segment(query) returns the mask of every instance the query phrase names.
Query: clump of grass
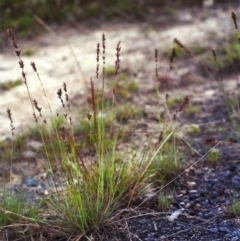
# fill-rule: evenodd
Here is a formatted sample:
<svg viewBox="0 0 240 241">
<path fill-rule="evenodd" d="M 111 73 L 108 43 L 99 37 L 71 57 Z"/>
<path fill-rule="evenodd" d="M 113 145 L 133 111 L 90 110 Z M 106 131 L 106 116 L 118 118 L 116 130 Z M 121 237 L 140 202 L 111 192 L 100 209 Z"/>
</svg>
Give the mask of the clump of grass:
<svg viewBox="0 0 240 241">
<path fill-rule="evenodd" d="M 4 228 L 5 227 L 10 224 L 20 224 L 24 222 L 29 219 L 36 221 L 37 221 L 37 209 L 30 205 L 26 206 L 26 201 L 23 195 L 19 194 L 18 196 L 14 195 L 10 192 L 5 190 L 3 193 L 2 197 L 0 199 L 1 200 L 0 207 L 0 227 Z"/>
<path fill-rule="evenodd" d="M 101 225 L 108 222 L 109 218 L 121 207 L 129 207 L 134 199 L 148 192 L 149 187 L 153 185 L 152 179 L 156 174 L 156 169 L 152 169 L 159 161 L 160 156 L 159 154 L 168 141 L 173 136 L 174 130 L 170 131 L 164 139 L 152 148 L 149 146 L 147 150 L 143 150 L 140 156 L 130 152 L 123 153 L 118 151 L 118 141 L 120 133 L 119 128 L 113 121 L 117 116 L 116 114 L 109 123 L 106 120 L 114 111 L 116 107 L 116 97 L 120 89 L 118 82 L 118 76 L 120 68 L 120 56 L 121 46 L 120 41 L 117 45 L 116 50 L 116 58 L 114 72 L 114 84 L 111 89 L 110 102 L 110 110 L 106 108 L 105 89 L 105 75 L 108 73 L 105 64 L 106 39 L 104 33 L 102 36 L 102 44 L 97 44 L 97 55 L 96 78 L 98 82 L 100 75 L 100 56 L 102 59 L 101 88 L 95 87 L 95 82 L 91 79 L 90 83 L 91 101 L 91 112 L 86 113 L 87 118 L 84 122 L 83 133 L 84 131 L 85 146 L 93 155 L 87 158 L 83 157 L 73 130 L 67 87 L 65 83 L 56 92 L 58 98 L 62 106 L 63 113 L 57 115 L 55 119 L 51 121 L 54 130 L 50 133 L 46 125 L 49 121 L 44 115 L 42 108 L 36 99 L 32 98 L 28 85 L 20 50 L 13 32 L 10 28 L 8 32 L 11 38 L 19 63 L 22 72 L 23 82 L 25 84 L 33 112 L 33 117 L 40 135 L 34 134 L 34 137 L 42 140 L 45 153 L 48 164 L 47 169 L 51 169 L 50 176 L 55 177 L 53 161 L 55 161 L 59 174 L 59 180 L 61 184 L 54 183 L 54 192 L 49 194 L 45 202 L 47 206 L 47 210 L 51 210 L 49 215 L 45 213 L 50 220 L 53 214 L 57 216 L 52 223 L 60 228 L 58 233 L 67 234 L 73 234 L 79 237 L 85 236 L 94 231 Z M 176 159 L 176 154 L 170 146 L 166 147 L 165 154 L 170 153 L 174 153 L 173 161 L 169 162 L 166 158 L 161 160 L 161 166 L 166 170 L 173 172 L 178 166 Z M 185 97 L 183 101 L 174 114 L 172 120 L 175 121 L 178 113 L 183 110 L 188 101 L 188 97 Z M 120 118 L 128 118 L 135 115 L 139 115 L 133 107 L 127 112 L 123 112 Z M 41 84 L 41 80 L 38 74 L 36 65 L 32 61 L 31 66 L 36 73 Z M 126 88 L 136 91 L 135 84 L 129 84 Z M 161 204 L 161 208 L 166 208 L 166 200 Z M 47 96 L 42 85 L 42 89 L 47 101 Z M 50 104 L 49 106 L 50 113 L 52 114 Z"/>
</svg>

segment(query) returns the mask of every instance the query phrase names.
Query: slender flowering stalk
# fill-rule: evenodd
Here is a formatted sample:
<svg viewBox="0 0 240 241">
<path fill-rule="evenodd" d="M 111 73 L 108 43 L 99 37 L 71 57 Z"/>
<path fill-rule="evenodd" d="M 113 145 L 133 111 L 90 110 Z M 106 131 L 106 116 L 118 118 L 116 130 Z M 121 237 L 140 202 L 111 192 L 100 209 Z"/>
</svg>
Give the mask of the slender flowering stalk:
<svg viewBox="0 0 240 241">
<path fill-rule="evenodd" d="M 65 105 L 62 98 L 62 90 L 60 87 L 57 92 L 57 95 L 60 100 L 64 109 Z"/>
<path fill-rule="evenodd" d="M 36 118 L 36 116 L 34 108 L 31 97 L 27 82 L 26 74 L 24 70 L 24 63 L 21 58 L 21 50 L 19 48 L 19 44 L 18 46 L 17 41 L 14 33 L 12 29 L 10 28 L 6 30 L 8 31 L 7 32 L 11 39 L 13 47 L 15 48 L 15 53 L 19 60 L 19 65 L 22 71 L 22 76 L 24 80 L 25 81 L 23 81 L 26 86 L 28 94 L 29 99 L 32 107 L 34 119 Z"/>
<path fill-rule="evenodd" d="M 190 56 L 194 58 L 194 57 L 190 50 L 186 47 L 176 38 L 175 37 L 174 41 L 178 46 L 184 50 L 185 50 L 186 53 Z"/>
<path fill-rule="evenodd" d="M 97 46 L 96 55 L 97 66 L 96 64 L 96 77 L 98 80 L 99 76 L 99 63 L 100 49 L 100 45 L 98 42 Z"/>
<path fill-rule="evenodd" d="M 69 102 L 69 97 L 67 91 L 67 86 L 65 82 L 63 84 L 63 88 L 65 95 L 65 101 L 66 101 L 69 113 L 71 112 Z"/>
<path fill-rule="evenodd" d="M 231 13 L 231 17 L 233 21 L 233 25 L 234 24 L 236 30 L 238 30 L 238 27 L 236 14 L 233 10 Z M 240 45 L 240 38 L 238 33 L 238 42 Z"/>
<path fill-rule="evenodd" d="M 189 103 L 189 96 L 185 96 L 184 100 L 183 101 L 174 114 L 172 120 L 175 121 L 177 117 L 177 114 L 183 111 L 184 107 Z"/>
<path fill-rule="evenodd" d="M 102 35 L 102 66 L 103 64 L 102 71 L 102 95 L 104 94 L 105 80 L 105 67 L 106 55 L 105 57 L 106 49 L 106 38 L 104 32 Z"/>
<path fill-rule="evenodd" d="M 116 77 L 119 73 L 120 65 L 120 60 L 121 62 L 120 58 L 120 54 L 121 46 L 120 47 L 121 42 L 119 41 L 116 48 L 116 58 L 117 56 L 115 63 L 115 75 Z"/>
<path fill-rule="evenodd" d="M 233 10 L 231 13 L 231 17 L 232 19 L 236 30 L 238 30 L 238 26 L 237 21 L 236 14 Z"/>
<path fill-rule="evenodd" d="M 33 103 L 35 108 L 36 108 L 40 115 L 42 118 L 42 116 L 41 112 L 42 108 L 38 107 L 38 103 L 34 98 Z"/>
<path fill-rule="evenodd" d="M 15 49 L 15 53 L 19 60 L 19 67 L 21 68 L 22 72 L 22 76 L 24 80 L 25 85 L 27 85 L 26 73 L 24 71 L 24 63 L 21 58 L 21 50 L 19 48 L 19 44 L 18 46 L 17 41 L 14 33 L 12 29 L 10 28 L 11 29 L 7 29 L 7 32 L 10 37 L 12 41 L 12 44 Z"/>
<path fill-rule="evenodd" d="M 172 52 L 170 58 L 170 70 L 174 69 L 173 68 L 173 63 L 174 59 L 176 56 L 176 51 L 174 47 L 172 50 Z"/>
<path fill-rule="evenodd" d="M 158 49 L 155 49 L 155 73 L 156 79 L 158 82 L 159 77 L 158 72 Z"/>
<path fill-rule="evenodd" d="M 10 125 L 12 134 L 12 137 L 14 135 L 14 131 L 15 127 L 14 128 L 12 117 L 11 111 L 12 110 L 8 109 L 7 110 L 8 117 L 10 121 Z"/>
</svg>

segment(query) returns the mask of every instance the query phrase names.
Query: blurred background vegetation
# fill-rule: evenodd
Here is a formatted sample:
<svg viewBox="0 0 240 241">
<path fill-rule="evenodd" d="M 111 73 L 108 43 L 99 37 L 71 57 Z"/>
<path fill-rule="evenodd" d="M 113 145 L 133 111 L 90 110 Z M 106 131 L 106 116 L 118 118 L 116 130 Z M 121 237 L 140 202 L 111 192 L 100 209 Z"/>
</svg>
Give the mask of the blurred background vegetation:
<svg viewBox="0 0 240 241">
<path fill-rule="evenodd" d="M 166 0 L 96 0 L 98 1 L 90 0 L 16 0 L 0 0 L 0 32 L 4 31 L 10 27 L 19 32 L 18 35 L 28 35 L 29 32 L 33 33 L 41 29 L 39 22 L 40 19 L 48 24 L 69 24 L 71 25 L 77 22 L 88 20 L 94 18 L 100 18 L 100 20 L 108 20 L 116 18 L 132 18 L 141 20 L 145 20 L 145 18 L 152 14 L 152 10 L 163 9 L 167 6 L 170 8 L 175 8 L 181 6 L 185 7 L 195 5 L 202 5 L 204 0 L 176 0 L 172 1 Z M 225 0 L 215 0 L 215 3 L 230 3 L 235 1 Z"/>
</svg>

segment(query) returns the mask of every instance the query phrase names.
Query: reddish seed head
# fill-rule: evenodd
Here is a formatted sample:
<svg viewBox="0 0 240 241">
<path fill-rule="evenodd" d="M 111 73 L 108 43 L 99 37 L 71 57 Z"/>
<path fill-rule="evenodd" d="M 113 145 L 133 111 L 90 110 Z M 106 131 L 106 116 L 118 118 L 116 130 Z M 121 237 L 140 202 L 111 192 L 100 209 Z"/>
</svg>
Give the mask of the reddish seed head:
<svg viewBox="0 0 240 241">
<path fill-rule="evenodd" d="M 87 115 L 87 119 L 90 121 L 92 117 L 92 116 L 89 112 Z"/>
<path fill-rule="evenodd" d="M 116 56 L 117 58 L 115 62 L 115 74 L 116 76 L 119 72 L 120 66 L 120 60 L 121 62 L 120 57 L 121 45 L 120 47 L 121 42 L 119 41 L 116 48 Z"/>
<path fill-rule="evenodd" d="M 216 53 L 214 49 L 212 49 L 212 50 L 213 55 L 215 62 L 217 58 Z"/>
<path fill-rule="evenodd" d="M 22 76 L 24 79 L 25 84 L 26 82 L 26 74 L 23 70 L 22 72 Z"/>
<path fill-rule="evenodd" d="M 177 116 L 178 113 L 182 111 L 183 111 L 184 107 L 189 103 L 189 96 L 185 96 L 184 100 L 183 101 L 174 114 L 172 119 L 173 121 L 176 120 Z"/>
<path fill-rule="evenodd" d="M 17 41 L 15 37 L 15 35 L 12 29 L 10 28 L 6 30 L 8 31 L 7 32 L 10 37 L 11 37 L 12 43 L 15 49 L 18 49 L 18 46 Z"/>
<path fill-rule="evenodd" d="M 235 28 L 236 29 L 238 29 L 237 21 L 236 14 L 233 10 L 231 13 L 231 17 L 233 21 Z"/>
<path fill-rule="evenodd" d="M 102 46 L 105 51 L 106 46 L 105 43 L 106 40 L 104 32 L 102 35 Z"/>
<path fill-rule="evenodd" d="M 22 70 L 24 68 L 24 64 L 22 60 L 20 58 L 19 63 L 19 65 Z"/>
<path fill-rule="evenodd" d="M 41 114 L 41 112 L 42 108 L 38 107 L 38 103 L 34 98 L 33 103 L 33 104 L 39 113 Z"/>
<path fill-rule="evenodd" d="M 61 100 L 62 93 L 62 89 L 60 89 L 62 88 L 58 89 L 57 94 L 59 99 L 60 98 Z"/>
<path fill-rule="evenodd" d="M 169 94 L 167 92 L 165 96 L 166 100 L 167 102 L 169 98 Z"/>
<path fill-rule="evenodd" d="M 67 87 L 65 82 L 63 82 L 63 88 L 66 93 L 67 91 Z"/>
<path fill-rule="evenodd" d="M 174 41 L 177 45 L 185 51 L 189 56 L 193 57 L 193 56 L 190 50 L 188 48 L 187 50 L 187 46 L 186 48 L 176 37 L 174 40 Z"/>
<path fill-rule="evenodd" d="M 170 70 L 174 69 L 173 68 L 172 63 L 173 65 L 173 61 L 176 56 L 176 52 L 174 47 L 172 50 L 172 52 L 170 58 Z"/>
<path fill-rule="evenodd" d="M 35 113 L 33 113 L 33 116 L 36 123 L 38 123 L 38 121 L 37 117 Z"/>
<path fill-rule="evenodd" d="M 96 49 L 97 56 L 96 59 L 98 63 L 99 61 L 100 49 L 100 45 L 101 44 L 97 43 L 97 51 Z"/>
<path fill-rule="evenodd" d="M 105 42 L 106 40 L 104 32 L 102 35 L 102 42 L 103 54 L 102 58 L 103 60 L 103 64 L 105 64 L 105 54 L 106 46 Z"/>
<path fill-rule="evenodd" d="M 15 50 L 15 52 L 16 56 L 20 57 L 21 51 L 22 50 Z"/>
<path fill-rule="evenodd" d="M 65 94 L 65 99 L 67 103 L 69 99 L 68 94 Z"/>
<path fill-rule="evenodd" d="M 37 72 L 36 66 L 34 62 L 31 62 L 30 64 L 35 72 Z"/>
<path fill-rule="evenodd" d="M 7 110 L 8 117 L 10 121 L 10 125 L 12 133 L 12 137 L 14 134 L 14 132 L 13 132 L 15 128 L 13 125 L 12 116 L 11 111 L 12 110 L 8 109 Z"/>
</svg>

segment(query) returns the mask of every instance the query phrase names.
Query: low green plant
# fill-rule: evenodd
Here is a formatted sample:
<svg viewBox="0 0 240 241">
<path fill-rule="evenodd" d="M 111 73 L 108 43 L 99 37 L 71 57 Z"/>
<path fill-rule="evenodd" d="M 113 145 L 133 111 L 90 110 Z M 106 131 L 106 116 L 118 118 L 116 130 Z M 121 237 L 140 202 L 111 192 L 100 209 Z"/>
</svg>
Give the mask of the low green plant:
<svg viewBox="0 0 240 241">
<path fill-rule="evenodd" d="M 188 134 L 193 135 L 198 135 L 201 131 L 201 130 L 200 126 L 196 124 L 193 124 L 189 126 L 187 132 Z"/>
<path fill-rule="evenodd" d="M 184 97 L 183 95 L 179 95 L 179 96 L 171 98 L 172 97 L 168 98 L 169 99 L 165 102 L 167 103 L 167 107 L 171 110 L 176 109 L 176 107 L 180 105 L 182 102 L 184 98 Z"/>
<path fill-rule="evenodd" d="M 202 55 L 203 54 L 207 52 L 207 48 L 203 46 L 201 46 L 198 44 L 193 44 L 189 46 L 188 47 L 188 48 L 194 56 Z M 186 53 L 186 52 L 182 50 L 180 46 L 176 44 L 175 46 L 176 56 L 179 58 L 186 58 L 190 56 Z"/>
<path fill-rule="evenodd" d="M 219 154 L 220 150 L 216 148 L 212 148 L 207 154 L 207 158 L 209 163 L 215 165 L 219 160 Z"/>
<path fill-rule="evenodd" d="M 13 81 L 9 81 L 6 83 L 1 83 L 0 85 L 0 89 L 6 91 L 7 91 L 20 85 L 22 85 L 22 80 L 20 79 L 18 79 Z"/>
<path fill-rule="evenodd" d="M 143 112 L 140 110 L 135 106 L 131 105 L 132 106 L 124 107 L 124 106 L 121 108 L 117 109 L 116 118 L 116 120 L 120 122 L 121 123 L 125 123 L 130 119 L 136 119 L 136 120 L 141 118 L 143 116 Z"/>
<path fill-rule="evenodd" d="M 228 213 L 235 216 L 236 217 L 240 215 L 240 202 L 235 196 L 232 201 L 232 203 L 230 207 L 228 209 Z"/>
<path fill-rule="evenodd" d="M 0 199 L 1 200 L 0 205 L 0 228 L 6 226 L 10 224 L 15 224 L 19 223 L 20 224 L 24 222 L 29 219 L 33 220 L 37 222 L 38 218 L 38 213 L 37 209 L 30 205 L 27 206 L 26 203 L 24 196 L 22 194 L 14 195 L 11 192 L 4 190 L 1 198 Z"/>
<path fill-rule="evenodd" d="M 161 191 L 158 195 L 158 201 L 157 205 L 159 210 L 164 211 L 166 211 L 169 207 L 171 203 L 171 197 L 169 195 L 162 192 Z"/>
<path fill-rule="evenodd" d="M 24 150 L 25 144 L 25 140 L 26 142 L 25 136 L 20 134 L 15 138 L 14 145 L 13 144 L 11 140 L 9 139 L 5 141 L 0 141 L 0 145 L 1 161 L 7 163 L 8 161 L 8 164 L 10 160 L 13 161 L 18 160 L 22 158 L 22 151 Z M 13 149 L 14 147 L 14 151 Z"/>
<path fill-rule="evenodd" d="M 191 105 L 190 107 L 190 105 L 185 108 L 185 112 L 184 113 L 188 116 L 190 116 L 198 114 L 201 112 L 201 107 L 199 106 L 195 106 Z"/>
<path fill-rule="evenodd" d="M 23 55 L 27 56 L 31 56 L 35 54 L 37 50 L 36 49 L 28 48 L 28 49 L 24 51 Z"/>
</svg>

